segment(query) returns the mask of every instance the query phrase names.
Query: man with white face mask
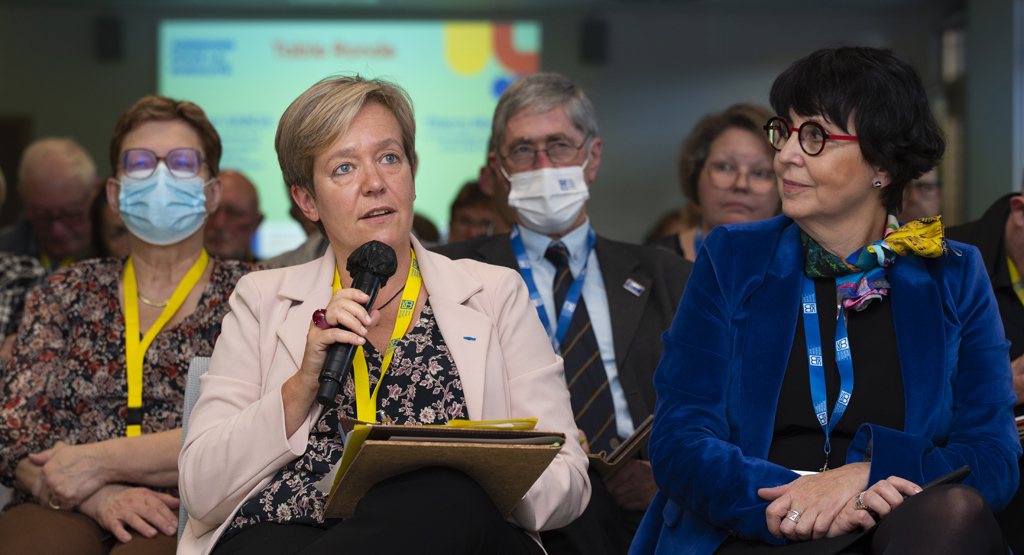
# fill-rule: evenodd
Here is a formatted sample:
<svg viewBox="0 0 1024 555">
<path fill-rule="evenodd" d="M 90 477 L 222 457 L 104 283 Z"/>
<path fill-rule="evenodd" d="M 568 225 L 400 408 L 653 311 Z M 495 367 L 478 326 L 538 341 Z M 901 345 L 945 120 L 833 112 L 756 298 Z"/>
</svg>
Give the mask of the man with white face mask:
<svg viewBox="0 0 1024 555">
<path fill-rule="evenodd" d="M 519 78 L 503 94 L 495 111 L 489 160 L 508 196 L 508 204 L 517 211 L 517 223 L 512 232 L 444 246 L 437 251 L 453 258 L 468 258 L 519 269 L 554 345 L 565 361 L 565 376 L 577 423 L 589 452 L 612 451 L 654 410 L 653 374 L 663 349 L 659 335 L 669 327 L 691 267 L 688 261 L 656 249 L 612 241 L 596 235 L 586 214 L 586 203 L 601 160 L 602 147 L 593 106 L 580 88 L 562 74 L 540 73 Z M 638 524 L 657 488 L 647 460 L 634 460 L 604 482 L 594 470 L 589 474 L 594 488 L 590 504 L 579 520 L 564 528 L 541 533 L 547 553 L 625 553 Z"/>
</svg>

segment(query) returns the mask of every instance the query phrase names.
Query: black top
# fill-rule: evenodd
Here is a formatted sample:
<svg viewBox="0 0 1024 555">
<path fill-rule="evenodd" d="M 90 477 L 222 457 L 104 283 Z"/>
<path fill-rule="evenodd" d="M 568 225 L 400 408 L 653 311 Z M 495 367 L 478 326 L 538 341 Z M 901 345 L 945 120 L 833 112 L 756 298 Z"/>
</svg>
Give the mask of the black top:
<svg viewBox="0 0 1024 555">
<path fill-rule="evenodd" d="M 847 327 L 854 370 L 854 387 L 849 405 L 830 437 L 829 469 L 844 465 L 848 448 L 860 425 L 867 422 L 897 430 L 903 430 L 905 418 L 905 398 L 891 305 L 889 298 L 871 302 L 864 311 L 847 310 Z M 825 435 L 815 416 L 810 391 L 808 356 L 802 314 L 798 317 L 793 345 L 779 397 L 772 441 L 768 457 L 769 461 L 794 470 L 820 470 L 825 461 L 824 448 Z M 834 347 L 837 309 L 835 280 L 826 278 L 814 280 L 825 375 L 828 412 L 830 419 L 840 388 L 840 380 Z M 793 309 L 800 310 L 800 303 L 794 298 Z"/>
</svg>

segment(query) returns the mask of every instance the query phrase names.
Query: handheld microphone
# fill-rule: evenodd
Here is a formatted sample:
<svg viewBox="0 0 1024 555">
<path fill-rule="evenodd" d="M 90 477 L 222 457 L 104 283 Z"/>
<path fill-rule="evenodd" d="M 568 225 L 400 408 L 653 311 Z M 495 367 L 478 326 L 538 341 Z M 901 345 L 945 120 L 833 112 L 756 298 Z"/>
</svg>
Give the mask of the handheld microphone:
<svg viewBox="0 0 1024 555">
<path fill-rule="evenodd" d="M 389 246 L 373 239 L 358 248 L 348 257 L 346 268 L 353 280 L 352 287 L 360 290 L 369 295 L 369 300 L 362 306 L 369 312 L 379 291 L 395 273 L 397 268 L 397 259 L 394 250 Z M 320 384 L 316 398 L 321 405 L 328 406 L 333 405 L 345 373 L 350 368 L 358 346 L 346 343 L 335 343 L 328 347 L 326 358 L 319 377 Z"/>
</svg>

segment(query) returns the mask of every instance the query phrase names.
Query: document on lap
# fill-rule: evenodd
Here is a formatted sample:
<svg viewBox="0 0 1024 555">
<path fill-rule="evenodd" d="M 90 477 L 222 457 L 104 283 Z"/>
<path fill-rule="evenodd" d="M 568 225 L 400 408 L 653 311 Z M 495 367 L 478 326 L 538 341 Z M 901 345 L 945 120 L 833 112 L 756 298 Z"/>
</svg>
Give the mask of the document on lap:
<svg viewBox="0 0 1024 555">
<path fill-rule="evenodd" d="M 507 517 L 558 453 L 566 440 L 564 433 L 533 430 L 537 419 L 490 421 L 454 421 L 445 426 L 417 425 L 372 425 L 345 418 L 341 423 L 344 450 L 342 458 L 316 487 L 329 495 L 325 508 L 324 518 L 347 518 L 353 516 L 356 504 L 374 484 L 396 475 L 431 466 L 444 466 L 460 470 L 478 482 L 491 497 L 499 511 Z"/>
</svg>

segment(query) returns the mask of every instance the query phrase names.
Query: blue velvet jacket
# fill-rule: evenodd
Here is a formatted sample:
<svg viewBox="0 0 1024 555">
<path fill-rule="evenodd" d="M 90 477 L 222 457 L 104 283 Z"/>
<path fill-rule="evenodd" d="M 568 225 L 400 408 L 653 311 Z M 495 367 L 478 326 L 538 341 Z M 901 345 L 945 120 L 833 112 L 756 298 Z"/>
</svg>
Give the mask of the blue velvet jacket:
<svg viewBox="0 0 1024 555">
<path fill-rule="evenodd" d="M 779 394 L 795 335 L 804 258 L 797 224 L 783 216 L 760 222 L 717 227 L 705 241 L 670 329 L 662 336 L 666 347 L 654 378 L 658 396 L 649 454 L 660 489 L 636 536 L 630 553 L 711 554 L 731 532 L 774 544 L 785 543 L 769 535 L 764 514 L 768 503 L 757 496 L 757 488 L 781 485 L 798 477 L 794 472 L 765 460 L 769 452 Z M 892 308 L 905 392 L 905 422 L 903 432 L 866 423 L 858 430 L 845 462 L 871 461 L 870 483 L 896 474 L 921 485 L 965 464 L 974 469 L 965 483 L 979 489 L 994 511 L 1003 507 L 1016 490 L 1021 447 L 1013 420 L 1014 395 L 1007 344 L 983 263 L 975 247 L 952 242 L 953 255 L 932 260 L 913 256 L 899 259 L 888 271 Z"/>
</svg>

